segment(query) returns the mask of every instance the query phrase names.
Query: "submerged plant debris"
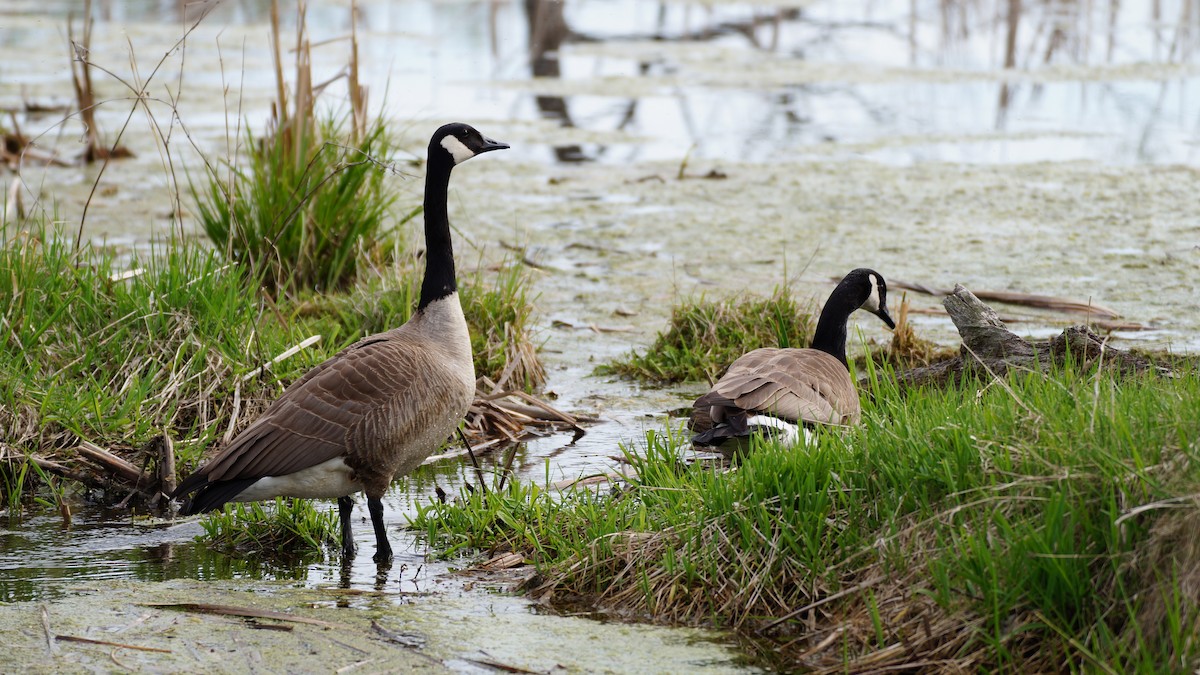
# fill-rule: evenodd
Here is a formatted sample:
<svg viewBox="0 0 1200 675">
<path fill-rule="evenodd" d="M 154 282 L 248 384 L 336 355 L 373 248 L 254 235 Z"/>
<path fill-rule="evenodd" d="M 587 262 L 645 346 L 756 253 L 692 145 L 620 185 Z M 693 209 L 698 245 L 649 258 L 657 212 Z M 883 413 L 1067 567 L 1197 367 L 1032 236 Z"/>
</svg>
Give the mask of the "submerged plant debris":
<svg viewBox="0 0 1200 675">
<path fill-rule="evenodd" d="M 703 664 L 707 674 L 756 672 L 740 664 L 738 653 L 710 632 L 613 623 L 602 624 L 582 618 L 564 618 L 530 612 L 523 601 L 494 595 L 483 609 L 475 599 L 441 593 L 416 604 L 394 593 L 367 590 L 356 594 L 339 588 L 303 588 L 267 582 L 178 580 L 158 583 L 108 582 L 100 588 L 86 585 L 52 604 L 29 602 L 0 605 L 0 629 L 6 637 L 6 669 L 36 674 L 80 670 L 110 671 L 115 668 L 155 671 L 312 671 L 314 666 L 347 672 L 364 669 L 392 672 L 461 672 L 464 661 L 509 672 L 594 672 L 597 662 L 623 672 L 646 667 L 662 672 L 684 672 Z"/>
</svg>

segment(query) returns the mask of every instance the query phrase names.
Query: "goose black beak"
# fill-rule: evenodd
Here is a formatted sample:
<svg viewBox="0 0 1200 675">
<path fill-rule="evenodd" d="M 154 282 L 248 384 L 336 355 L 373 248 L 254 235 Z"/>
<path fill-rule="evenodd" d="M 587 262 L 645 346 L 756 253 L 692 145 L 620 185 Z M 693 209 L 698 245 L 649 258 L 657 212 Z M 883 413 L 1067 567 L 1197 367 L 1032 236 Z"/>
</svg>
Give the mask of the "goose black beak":
<svg viewBox="0 0 1200 675">
<path fill-rule="evenodd" d="M 891 329 L 894 330 L 896 326 L 886 307 L 880 307 L 878 311 L 874 313 Z"/>
<path fill-rule="evenodd" d="M 489 138 L 490 137 L 482 136 L 483 143 L 482 146 L 478 149 L 476 154 L 497 150 L 508 149 L 511 147 L 509 144 Z"/>
</svg>

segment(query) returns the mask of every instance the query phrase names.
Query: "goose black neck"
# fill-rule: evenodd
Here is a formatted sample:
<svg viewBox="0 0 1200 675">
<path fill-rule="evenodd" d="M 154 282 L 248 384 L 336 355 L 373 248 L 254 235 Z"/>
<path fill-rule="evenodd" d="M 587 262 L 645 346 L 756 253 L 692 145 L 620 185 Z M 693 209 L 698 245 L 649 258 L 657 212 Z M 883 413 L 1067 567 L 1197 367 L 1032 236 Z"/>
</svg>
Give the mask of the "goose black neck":
<svg viewBox="0 0 1200 675">
<path fill-rule="evenodd" d="M 431 147 L 428 160 L 424 202 L 426 253 L 426 266 L 417 311 L 423 310 L 431 303 L 456 292 L 457 288 L 452 244 L 447 210 L 448 184 L 453 162 L 445 153 L 436 151 Z"/>
<path fill-rule="evenodd" d="M 840 286 L 830 296 L 821 312 L 812 343 L 809 347 L 828 353 L 847 366 L 846 349 L 849 316 L 858 308 L 843 294 L 839 293 Z"/>
</svg>

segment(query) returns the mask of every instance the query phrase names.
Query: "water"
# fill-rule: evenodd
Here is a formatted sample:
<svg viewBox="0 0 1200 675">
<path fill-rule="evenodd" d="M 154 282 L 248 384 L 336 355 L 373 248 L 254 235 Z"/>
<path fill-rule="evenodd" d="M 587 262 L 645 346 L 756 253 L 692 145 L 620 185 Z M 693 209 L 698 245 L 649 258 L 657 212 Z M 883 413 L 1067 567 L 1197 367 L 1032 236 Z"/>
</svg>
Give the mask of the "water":
<svg viewBox="0 0 1200 675">
<path fill-rule="evenodd" d="M 1200 227 L 1194 203 L 1200 117 L 1196 47 L 1200 16 L 1181 2 L 1020 3 L 1021 14 L 1009 22 L 1008 2 L 772 2 L 764 4 L 579 0 L 548 6 L 533 31 L 523 3 L 359 2 L 362 75 L 374 106 L 396 121 L 407 160 L 441 121 L 463 118 L 514 147 L 456 171 L 451 208 L 460 253 L 492 260 L 507 255 L 498 242 L 516 243 L 544 268 L 535 273 L 548 384 L 560 409 L 597 414 L 604 420 L 573 446 L 565 434 L 528 444 L 516 458 L 521 478 L 554 480 L 614 469 L 618 446 L 661 424 L 666 411 L 688 404 L 698 388 L 646 389 L 589 375 L 596 364 L 651 341 L 678 295 L 760 292 L 788 279 L 797 292 L 823 299 L 832 277 L 866 264 L 894 279 L 1091 299 L 1150 329 L 1115 333 L 1114 345 L 1200 350 Z M 215 163 L 237 139 L 238 110 L 261 131 L 274 90 L 265 2 L 168 3 L 148 2 L 99 2 L 91 58 L 132 83 L 128 52 L 132 43 L 143 80 L 164 59 L 149 88 L 149 106 L 169 144 L 158 141 L 124 85 L 97 72 L 100 123 L 109 140 L 130 119 L 123 141 L 138 157 L 108 166 L 89 206 L 84 237 L 135 247 L 171 231 L 172 165 L 187 199 L 183 166 L 199 175 L 202 153 Z M 419 538 L 398 529 L 436 481 L 451 494 L 467 477 L 455 459 L 399 484 L 385 500 L 397 561 L 382 578 L 367 553 L 344 568 L 338 561 L 274 568 L 207 552 L 192 542 L 200 527 L 83 510 L 68 531 L 52 516 L 33 516 L 0 534 L 0 600 L 59 599 L 111 579 L 283 580 L 314 588 L 337 586 L 403 595 L 460 588 Z M 71 98 L 63 26 L 77 3 L 15 2 L 0 10 L 0 102 L 43 151 L 79 152 L 79 122 L 21 110 L 24 101 L 50 104 Z M 21 167 L 28 207 L 37 199 L 75 227 L 100 172 L 94 167 L 43 167 L 27 160 Z M 347 60 L 348 10 L 343 2 L 311 2 L 308 25 L 315 44 L 314 80 L 331 79 Z M 1080 318 L 1002 306 L 1018 333 L 1047 336 Z M 955 332 L 943 316 L 916 314 L 917 333 L 952 345 Z M 886 332 L 870 318 L 855 326 L 855 340 L 886 340 Z M 397 177 L 402 203 L 418 202 L 421 181 Z M 360 551 L 374 550 L 370 526 L 355 521 Z M 203 10 L 212 11 L 188 36 L 185 50 L 172 48 Z M 917 310 L 937 310 L 937 299 L 909 295 Z M 331 84 L 331 102 L 345 91 L 341 81 Z M 571 33 L 555 29 L 557 8 Z"/>
</svg>

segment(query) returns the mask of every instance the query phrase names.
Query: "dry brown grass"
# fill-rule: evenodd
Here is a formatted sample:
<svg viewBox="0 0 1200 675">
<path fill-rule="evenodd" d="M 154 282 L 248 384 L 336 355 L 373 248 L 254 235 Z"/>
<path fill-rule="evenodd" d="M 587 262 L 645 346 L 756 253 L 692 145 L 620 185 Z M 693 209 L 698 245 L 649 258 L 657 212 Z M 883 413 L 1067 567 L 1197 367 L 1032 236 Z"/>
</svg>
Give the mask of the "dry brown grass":
<svg viewBox="0 0 1200 675">
<path fill-rule="evenodd" d="M 884 348 L 875 351 L 871 357 L 878 362 L 889 363 L 900 369 L 905 369 L 926 366 L 934 362 L 948 359 L 957 356 L 957 351 L 939 345 L 931 341 L 918 337 L 909 320 L 910 305 L 905 292 L 902 296 L 896 319 L 896 327 L 893 331 L 890 343 Z"/>
<path fill-rule="evenodd" d="M 755 638 L 758 655 L 789 670 L 799 667 L 815 673 L 907 671 L 944 672 L 976 672 L 989 664 L 983 659 L 985 649 L 969 649 L 983 618 L 964 610 L 948 612 L 927 595 L 915 591 L 922 587 L 927 570 L 919 563 L 899 573 L 880 561 L 840 576 L 837 586 L 817 581 L 821 576 L 798 566 L 769 545 L 765 557 L 740 548 L 716 519 L 701 529 L 699 543 L 684 543 L 680 531 L 622 532 L 594 543 L 590 553 L 539 579 L 531 594 L 547 603 L 584 598 L 618 614 L 661 622 L 706 625 L 719 616 L 723 624 Z M 717 566 L 726 572 L 718 576 L 704 575 L 711 562 L 696 566 L 700 577 L 660 564 L 669 551 L 699 550 L 716 558 Z M 899 543 L 920 548 L 922 529 L 914 526 Z M 1011 648 L 1034 655 L 1037 646 L 1021 647 L 1022 637 L 1015 634 Z M 886 646 L 879 648 L 876 618 L 886 631 Z M 778 532 L 764 532 L 759 534 L 768 542 Z M 1016 626 L 1033 618 L 1013 617 Z"/>
<path fill-rule="evenodd" d="M 1185 633 L 1200 641 L 1200 493 L 1145 506 L 1163 511 L 1151 527 L 1147 542 L 1129 565 L 1138 582 L 1143 600 L 1138 610 L 1136 624 L 1127 627 L 1122 638 L 1131 648 L 1137 645 L 1139 638 L 1157 641 L 1173 604 L 1190 627 Z M 1173 656 L 1174 663 L 1184 663 L 1192 645 L 1183 645 Z"/>
</svg>

